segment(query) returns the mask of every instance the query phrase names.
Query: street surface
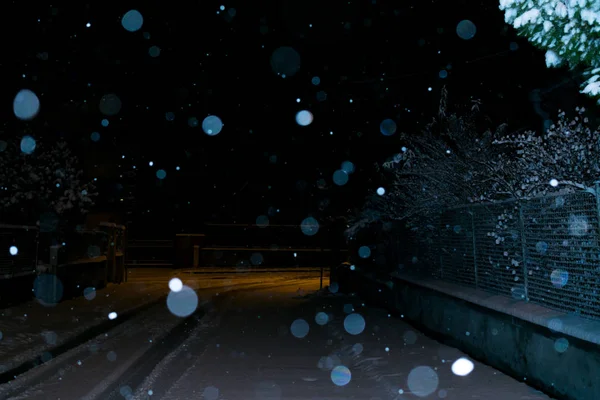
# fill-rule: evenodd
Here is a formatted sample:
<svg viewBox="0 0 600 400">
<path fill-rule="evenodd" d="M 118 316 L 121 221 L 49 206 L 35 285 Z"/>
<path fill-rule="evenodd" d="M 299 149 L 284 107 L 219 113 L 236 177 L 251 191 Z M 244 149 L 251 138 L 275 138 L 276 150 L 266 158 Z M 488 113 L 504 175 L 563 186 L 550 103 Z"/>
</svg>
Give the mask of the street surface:
<svg viewBox="0 0 600 400">
<path fill-rule="evenodd" d="M 228 271 L 203 274 L 177 273 L 185 288 L 135 314 L 122 323 L 0 386 L 0 399 L 162 399 L 167 400 L 202 399 L 215 400 L 260 399 L 272 400 L 295 399 L 317 400 L 334 399 L 444 399 L 529 400 L 549 398 L 520 382 L 476 361 L 472 372 L 466 376 L 458 376 L 452 372 L 453 362 L 467 355 L 426 337 L 401 319 L 389 316 L 386 311 L 363 306 L 360 299 L 323 291 L 319 292 L 319 270 L 304 272 L 267 272 L 243 273 Z M 171 271 L 133 270 L 129 282 L 117 288 L 155 299 L 169 292 L 169 280 L 175 275 Z M 96 293 L 98 298 L 115 288 L 110 286 Z M 193 293 L 198 294 L 196 307 Z"/>
</svg>

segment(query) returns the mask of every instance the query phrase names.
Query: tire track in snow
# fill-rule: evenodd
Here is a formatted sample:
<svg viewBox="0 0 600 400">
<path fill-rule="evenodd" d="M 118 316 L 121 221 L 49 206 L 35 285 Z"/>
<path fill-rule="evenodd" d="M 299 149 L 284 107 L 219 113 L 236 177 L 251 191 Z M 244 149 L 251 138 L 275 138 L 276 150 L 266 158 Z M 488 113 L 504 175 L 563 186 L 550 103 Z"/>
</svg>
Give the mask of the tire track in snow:
<svg viewBox="0 0 600 400">
<path fill-rule="evenodd" d="M 161 339 L 159 344 L 149 349 L 124 368 L 108 377 L 94 389 L 84 400 L 92 400 L 98 399 L 107 400 L 114 400 L 124 398 L 133 400 L 138 393 L 149 398 L 148 391 L 152 390 L 152 399 L 160 398 L 163 393 L 167 391 L 182 373 L 190 367 L 186 364 L 193 362 L 192 355 L 185 361 L 177 357 L 193 343 L 198 341 L 201 332 L 205 330 L 210 320 L 216 317 L 215 305 L 227 300 L 229 294 L 239 291 L 271 286 L 279 281 L 273 280 L 269 283 L 255 282 L 238 284 L 225 288 L 224 292 L 217 291 L 212 297 L 212 302 L 206 301 L 202 304 L 203 309 L 186 318 Z M 154 389 L 144 389 L 145 387 L 153 385 Z M 160 376 L 161 382 L 152 382 L 157 380 Z M 221 286 L 213 288 L 219 290 Z"/>
<path fill-rule="evenodd" d="M 329 321 L 327 325 L 330 335 L 336 339 L 340 344 L 340 349 L 331 353 L 329 357 L 332 357 L 333 363 L 332 368 L 338 365 L 347 365 L 351 372 L 358 371 L 362 372 L 368 379 L 376 382 L 382 385 L 389 394 L 391 399 L 401 399 L 398 390 L 398 384 L 390 384 L 389 377 L 398 376 L 402 374 L 383 374 L 379 368 L 389 365 L 387 361 L 383 361 L 383 357 L 364 357 L 365 347 L 370 345 L 370 343 L 366 343 L 362 351 L 356 351 L 355 345 L 347 344 L 342 344 L 348 335 L 343 327 L 344 316 Z M 332 356 L 336 357 L 339 361 L 338 363 Z M 349 297 L 350 303 L 353 298 Z M 364 341 L 368 342 L 368 338 Z"/>
<path fill-rule="evenodd" d="M 0 388 L 0 398 L 26 399 L 33 394 L 43 392 L 45 386 L 61 381 L 63 376 L 74 368 L 80 368 L 79 364 L 84 365 L 87 359 L 94 356 L 103 348 L 112 348 L 113 344 L 117 343 L 127 336 L 136 335 L 148 338 L 153 342 L 160 339 L 173 325 L 172 314 L 164 312 L 164 305 L 160 303 L 152 303 L 152 305 L 109 331 L 100 334 L 85 343 L 66 352 L 36 368 L 28 373 L 20 376 L 15 380 Z M 147 341 L 147 347 L 151 347 L 151 342 Z"/>
<path fill-rule="evenodd" d="M 131 400 L 181 399 L 177 392 L 180 388 L 179 382 L 185 382 L 190 375 L 194 373 L 198 362 L 207 350 L 207 338 L 212 329 L 220 328 L 222 315 L 227 312 L 237 292 L 244 292 L 263 291 L 275 285 L 279 287 L 286 286 L 293 286 L 307 282 L 303 279 L 281 279 L 284 281 L 276 280 L 266 283 L 249 284 L 245 287 L 230 289 L 221 295 L 213 297 L 215 309 L 208 313 L 210 315 L 205 324 L 198 326 L 186 341 L 178 348 L 161 361 L 135 393 Z M 180 356 L 185 349 L 191 357 L 184 357 Z"/>
<path fill-rule="evenodd" d="M 140 357 L 151 347 L 155 344 L 175 326 L 172 315 L 165 306 L 166 296 L 161 297 L 135 309 L 119 315 L 116 320 L 109 320 L 94 327 L 75 340 L 50 351 L 45 356 L 50 359 L 38 365 L 32 364 L 27 371 L 17 376 L 11 376 L 9 382 L 0 386 L 0 399 L 26 399 L 33 395 L 42 396 L 45 388 L 58 385 L 76 368 L 86 367 L 86 361 L 92 357 L 102 348 L 119 348 L 119 341 L 126 340 L 126 336 L 136 335 L 144 338 L 144 350 L 129 356 L 122 361 L 126 363 Z M 266 286 L 264 282 L 258 281 L 227 284 L 221 284 L 206 288 L 200 288 L 195 291 L 200 295 L 212 292 L 223 293 L 236 290 L 240 287 Z M 120 373 L 111 373 L 109 378 L 104 378 L 95 390 L 100 391 L 108 386 L 119 377 Z M 272 284 L 286 278 L 266 279 Z M 117 367 L 122 373 L 126 368 Z M 151 342 L 145 341 L 150 338 Z"/>
<path fill-rule="evenodd" d="M 155 366 L 181 346 L 179 344 L 189 336 L 190 331 L 193 332 L 200 323 L 205 313 L 201 308 L 193 314 L 183 320 L 158 341 L 158 343 L 145 351 L 138 351 L 137 357 L 132 357 L 130 362 L 125 364 L 93 389 L 83 400 L 93 400 L 97 399 L 108 400 L 126 398 L 130 398 L 134 388 L 139 387 Z"/>
</svg>

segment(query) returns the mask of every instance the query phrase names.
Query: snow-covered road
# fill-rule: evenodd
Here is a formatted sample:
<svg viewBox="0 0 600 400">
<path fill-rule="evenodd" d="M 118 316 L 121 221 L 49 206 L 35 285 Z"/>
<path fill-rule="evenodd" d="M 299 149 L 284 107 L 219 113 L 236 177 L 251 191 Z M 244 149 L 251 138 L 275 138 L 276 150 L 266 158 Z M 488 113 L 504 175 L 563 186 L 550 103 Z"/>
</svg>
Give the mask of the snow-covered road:
<svg viewBox="0 0 600 400">
<path fill-rule="evenodd" d="M 179 274 L 184 284 L 195 289 L 199 300 L 197 310 L 187 319 L 173 315 L 173 309 L 163 302 L 157 303 L 103 334 L 18 377 L 9 384 L 0 385 L 0 398 L 29 399 L 182 399 L 232 400 L 243 399 L 436 399 L 549 399 L 545 395 L 487 366 L 474 361 L 474 370 L 467 376 L 456 376 L 451 369 L 453 362 L 466 355 L 428 338 L 400 319 L 389 316 L 385 311 L 364 307 L 359 299 L 325 292 L 306 296 L 319 288 L 319 273 L 269 273 L 237 274 L 228 273 L 207 275 Z M 158 279 L 148 276 L 149 286 L 155 285 Z M 165 274 L 163 284 L 167 284 L 169 277 Z"/>
</svg>

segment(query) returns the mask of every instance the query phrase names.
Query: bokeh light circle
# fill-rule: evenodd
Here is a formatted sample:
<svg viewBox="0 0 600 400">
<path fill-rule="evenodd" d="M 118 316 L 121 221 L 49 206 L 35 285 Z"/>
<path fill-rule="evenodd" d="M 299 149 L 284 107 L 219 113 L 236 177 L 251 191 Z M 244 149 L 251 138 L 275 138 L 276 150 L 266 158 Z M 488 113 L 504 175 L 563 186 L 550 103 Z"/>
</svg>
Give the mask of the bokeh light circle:
<svg viewBox="0 0 600 400">
<path fill-rule="evenodd" d="M 569 345 L 569 341 L 565 338 L 560 338 L 556 340 L 554 344 L 554 349 L 559 353 L 563 353 L 568 350 Z"/>
<path fill-rule="evenodd" d="M 278 75 L 284 78 L 294 76 L 299 71 L 301 63 L 301 58 L 298 52 L 291 47 L 285 46 L 275 49 L 271 56 L 270 62 L 272 70 Z"/>
<path fill-rule="evenodd" d="M 158 46 L 154 46 L 150 47 L 148 52 L 149 56 L 155 58 L 160 56 L 161 50 Z"/>
<path fill-rule="evenodd" d="M 348 174 L 346 171 L 339 169 L 341 170 L 336 170 L 333 175 L 333 181 L 336 185 L 341 186 L 345 185 L 348 182 L 349 178 Z"/>
<path fill-rule="evenodd" d="M 328 286 L 328 290 L 332 293 L 334 294 L 338 292 L 339 290 L 339 284 L 336 282 L 330 282 L 332 283 Z"/>
<path fill-rule="evenodd" d="M 142 14 L 138 10 L 132 9 L 123 15 L 121 22 L 123 28 L 130 32 L 134 32 L 140 30 L 144 22 Z"/>
<path fill-rule="evenodd" d="M 426 397 L 433 393 L 437 390 L 439 383 L 439 378 L 436 372 L 431 367 L 425 366 L 420 366 L 413 369 L 409 374 L 407 380 L 407 385 L 412 394 L 419 397 Z"/>
<path fill-rule="evenodd" d="M 101 113 L 107 116 L 113 116 L 117 115 L 120 111 L 122 107 L 122 103 L 119 97 L 115 93 L 111 93 L 103 96 L 100 100 L 99 109 Z"/>
<path fill-rule="evenodd" d="M 474 23 L 472 21 L 468 20 L 463 20 L 458 23 L 456 29 L 457 34 L 461 39 L 468 40 L 472 39 L 475 36 L 476 32 L 476 27 Z"/>
<path fill-rule="evenodd" d="M 567 271 L 559 269 L 554 269 L 556 270 L 553 270 L 550 277 L 551 279 L 551 283 L 557 288 L 563 288 L 568 282 L 569 275 Z"/>
<path fill-rule="evenodd" d="M 353 313 L 346 316 L 344 320 L 344 328 L 346 332 L 352 335 L 358 335 L 363 332 L 367 324 L 361 314 Z"/>
<path fill-rule="evenodd" d="M 269 218 L 265 215 L 261 215 L 256 218 L 256 225 L 259 227 L 264 228 L 269 226 Z"/>
<path fill-rule="evenodd" d="M 178 292 L 171 291 L 167 297 L 167 307 L 171 313 L 179 317 L 186 317 L 194 313 L 198 306 L 198 297 L 195 291 L 189 287 L 184 285 Z"/>
<path fill-rule="evenodd" d="M 315 321 L 317 324 L 321 326 L 326 325 L 329 320 L 327 313 L 323 312 L 318 312 L 315 317 Z"/>
<path fill-rule="evenodd" d="M 391 136 L 392 135 L 396 132 L 397 128 L 396 122 L 391 119 L 386 119 L 381 122 L 380 127 L 380 131 L 383 135 L 387 136 Z"/>
<path fill-rule="evenodd" d="M 61 280 L 56 275 L 50 274 L 42 274 L 37 276 L 34 281 L 33 288 L 34 295 L 40 304 L 47 306 L 53 306 L 60 302 L 63 296 L 64 288 Z"/>
<path fill-rule="evenodd" d="M 35 93 L 27 89 L 23 89 L 18 92 L 14 99 L 13 104 L 13 110 L 16 117 L 22 120 L 30 120 L 34 118 L 38 113 L 40 108 L 40 103 L 39 99 Z"/>
<path fill-rule="evenodd" d="M 223 124 L 220 118 L 214 115 L 209 115 L 203 120 L 202 124 L 202 128 L 205 133 L 210 136 L 214 136 L 220 133 L 223 127 Z"/>
<path fill-rule="evenodd" d="M 345 171 L 348 174 L 350 174 L 354 172 L 355 171 L 355 167 L 353 163 L 350 161 L 344 161 L 341 165 L 341 170 Z"/>
<path fill-rule="evenodd" d="M 348 384 L 351 380 L 351 371 L 346 367 L 342 365 L 338 365 L 332 369 L 330 376 L 333 383 L 337 386 L 344 386 Z"/>
<path fill-rule="evenodd" d="M 359 257 L 363 258 L 364 259 L 369 258 L 371 254 L 371 251 L 369 247 L 365 246 L 361 246 L 358 251 Z"/>
<path fill-rule="evenodd" d="M 250 258 L 250 261 L 252 265 L 257 266 L 262 265 L 264 261 L 262 254 L 257 252 L 258 253 L 253 253 Z"/>
<path fill-rule="evenodd" d="M 311 112 L 307 110 L 302 110 L 297 113 L 295 118 L 298 125 L 302 126 L 306 126 L 310 125 L 313 121 L 313 116 Z"/>
<path fill-rule="evenodd" d="M 290 325 L 290 330 L 293 336 L 297 338 L 303 338 L 307 336 L 309 332 L 309 324 L 303 319 L 297 319 Z"/>
<path fill-rule="evenodd" d="M 311 217 L 307 217 L 302 221 L 301 226 L 301 231 L 307 236 L 314 236 L 319 230 L 319 224 L 317 220 L 315 218 Z"/>
</svg>

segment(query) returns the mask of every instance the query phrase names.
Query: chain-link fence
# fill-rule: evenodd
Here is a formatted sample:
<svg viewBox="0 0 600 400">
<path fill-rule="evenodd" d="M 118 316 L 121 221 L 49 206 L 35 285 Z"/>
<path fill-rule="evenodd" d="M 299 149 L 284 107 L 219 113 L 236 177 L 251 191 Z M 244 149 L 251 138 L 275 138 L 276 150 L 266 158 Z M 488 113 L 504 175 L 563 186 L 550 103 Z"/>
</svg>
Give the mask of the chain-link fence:
<svg viewBox="0 0 600 400">
<path fill-rule="evenodd" d="M 487 205 L 466 206 L 446 211 L 441 216 L 439 247 L 439 260 L 431 266 L 430 273 L 443 280 L 493 293 L 511 296 L 519 300 L 529 301 L 554 309 L 587 317 L 600 319 L 600 226 L 599 221 L 600 203 L 594 194 L 585 192 L 551 196 L 521 202 L 511 201 Z"/>
</svg>

